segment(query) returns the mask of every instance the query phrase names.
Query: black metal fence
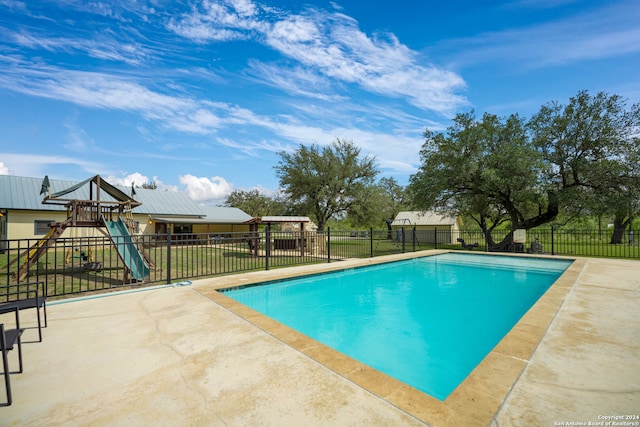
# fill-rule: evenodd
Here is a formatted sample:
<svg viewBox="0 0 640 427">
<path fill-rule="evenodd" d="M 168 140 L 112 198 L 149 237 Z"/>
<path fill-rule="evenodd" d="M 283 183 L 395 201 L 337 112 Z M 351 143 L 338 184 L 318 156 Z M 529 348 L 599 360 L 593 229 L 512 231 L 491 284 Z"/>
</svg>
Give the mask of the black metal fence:
<svg viewBox="0 0 640 427">
<path fill-rule="evenodd" d="M 59 297 L 155 284 L 174 283 L 190 279 L 252 271 L 272 269 L 304 264 L 332 262 L 352 258 L 362 258 L 432 249 L 492 251 L 480 230 L 462 230 L 420 229 L 405 227 L 392 230 L 335 231 L 328 229 L 325 233 L 272 231 L 268 229 L 256 234 L 240 233 L 228 233 L 223 235 L 197 234 L 166 234 L 118 237 L 59 238 L 36 260 L 31 258 L 42 241 L 35 239 L 3 241 L 0 257 L 0 285 L 38 281 L 45 281 L 48 297 Z M 570 230 L 529 230 L 524 237 L 510 243 L 501 249 L 512 252 L 559 255 L 640 259 L 640 235 L 637 231 L 625 233 L 622 243 L 611 244 L 612 231 Z M 508 235 L 508 231 L 492 233 L 494 241 L 499 241 Z"/>
</svg>

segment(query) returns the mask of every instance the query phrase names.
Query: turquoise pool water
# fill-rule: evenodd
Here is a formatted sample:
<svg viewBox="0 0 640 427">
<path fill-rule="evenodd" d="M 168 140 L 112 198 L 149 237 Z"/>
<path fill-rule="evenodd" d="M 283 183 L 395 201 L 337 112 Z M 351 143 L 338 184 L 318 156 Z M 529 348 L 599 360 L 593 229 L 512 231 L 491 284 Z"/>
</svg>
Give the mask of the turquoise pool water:
<svg viewBox="0 0 640 427">
<path fill-rule="evenodd" d="M 226 295 L 331 347 L 443 401 L 506 334 L 535 302 L 566 269 L 572 261 L 500 256 L 448 253 L 439 255 L 304 277 L 237 289 L 224 290 Z"/>
</svg>

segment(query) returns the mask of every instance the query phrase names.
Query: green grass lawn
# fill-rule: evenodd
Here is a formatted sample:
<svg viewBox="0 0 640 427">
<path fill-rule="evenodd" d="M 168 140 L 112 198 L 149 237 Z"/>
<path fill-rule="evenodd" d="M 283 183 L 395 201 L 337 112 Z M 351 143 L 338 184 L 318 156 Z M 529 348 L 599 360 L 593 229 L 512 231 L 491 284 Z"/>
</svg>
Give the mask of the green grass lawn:
<svg viewBox="0 0 640 427">
<path fill-rule="evenodd" d="M 113 289 L 119 289 L 141 285 L 126 280 L 125 267 L 114 246 L 107 244 L 91 248 L 92 259 L 88 259 L 89 247 L 50 249 L 29 271 L 29 276 L 25 281 L 46 280 L 50 296 L 75 294 Z M 263 240 L 258 256 L 251 254 L 245 241 L 231 241 L 227 243 L 184 245 L 172 245 L 170 255 L 166 245 L 146 245 L 145 249 L 151 262 L 150 276 L 147 284 L 160 284 L 192 278 L 267 269 L 266 249 Z M 529 241 L 525 248 L 537 237 L 544 248 L 544 252 L 560 255 L 640 259 L 640 242 L 636 241 L 634 245 L 624 244 L 613 245 L 608 243 L 608 237 L 585 233 L 566 233 L 555 236 L 552 246 L 550 233 L 531 233 L 528 237 Z M 386 234 L 379 233 L 372 241 L 367 235 L 353 237 L 348 235 L 332 236 L 330 251 L 332 260 L 378 256 L 403 252 L 403 244 L 386 238 Z M 327 250 L 322 243 L 315 247 L 312 254 L 307 251 L 302 257 L 299 250 L 273 250 L 268 260 L 270 270 L 296 265 L 327 262 Z M 18 255 L 15 250 L 0 255 L 0 284 L 16 283 L 15 274 L 19 264 L 25 263 L 23 259 L 7 267 Z M 474 252 L 483 252 L 486 247 L 480 233 L 467 233 L 464 238 L 469 243 L 480 243 Z M 404 251 L 435 249 L 435 244 L 406 241 Z M 437 248 L 459 250 L 464 249 L 458 244 L 441 244 Z M 101 268 L 84 268 L 91 261 L 99 264 Z"/>
</svg>

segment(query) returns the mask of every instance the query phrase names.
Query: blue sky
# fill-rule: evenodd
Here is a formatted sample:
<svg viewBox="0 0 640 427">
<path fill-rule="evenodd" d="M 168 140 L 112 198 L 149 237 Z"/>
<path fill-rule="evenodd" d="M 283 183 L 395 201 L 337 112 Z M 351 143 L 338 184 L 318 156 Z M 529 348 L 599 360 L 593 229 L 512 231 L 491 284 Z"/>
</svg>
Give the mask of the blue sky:
<svg viewBox="0 0 640 427">
<path fill-rule="evenodd" d="M 0 0 L 0 174 L 80 180 L 99 174 L 118 185 L 154 181 L 163 189 L 184 191 L 201 204 L 219 204 L 230 191 L 257 188 L 269 195 L 278 189 L 274 168 L 282 150 L 293 150 L 301 144 L 329 144 L 337 138 L 354 141 L 364 155 L 375 156 L 382 177 L 393 177 L 403 186 L 418 167 L 424 129 L 444 130 L 457 112 L 533 115 L 547 101 L 564 102 L 581 90 L 619 94 L 632 103 L 640 101 L 640 1 L 525 0 L 436 2 L 413 0 L 380 1 L 204 0 L 46 0 Z"/>
</svg>

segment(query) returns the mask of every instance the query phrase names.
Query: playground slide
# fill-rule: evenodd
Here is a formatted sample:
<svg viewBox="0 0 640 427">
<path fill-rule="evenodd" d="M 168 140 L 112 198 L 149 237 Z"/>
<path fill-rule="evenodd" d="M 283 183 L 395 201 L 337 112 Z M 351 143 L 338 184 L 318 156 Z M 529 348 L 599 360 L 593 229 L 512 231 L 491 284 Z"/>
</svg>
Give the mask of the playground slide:
<svg viewBox="0 0 640 427">
<path fill-rule="evenodd" d="M 104 220 L 105 225 L 114 244 L 121 258 L 130 271 L 132 278 L 139 280 L 143 280 L 149 276 L 149 267 L 146 263 L 142 255 L 133 241 L 124 221 L 119 216 L 118 221 L 108 221 Z"/>
</svg>

